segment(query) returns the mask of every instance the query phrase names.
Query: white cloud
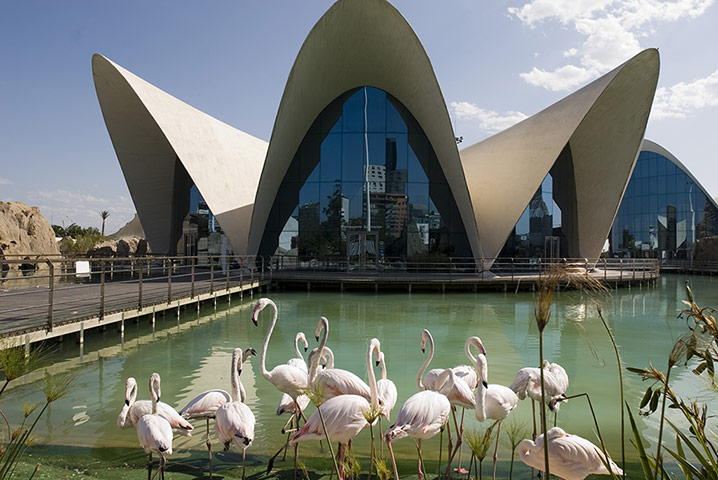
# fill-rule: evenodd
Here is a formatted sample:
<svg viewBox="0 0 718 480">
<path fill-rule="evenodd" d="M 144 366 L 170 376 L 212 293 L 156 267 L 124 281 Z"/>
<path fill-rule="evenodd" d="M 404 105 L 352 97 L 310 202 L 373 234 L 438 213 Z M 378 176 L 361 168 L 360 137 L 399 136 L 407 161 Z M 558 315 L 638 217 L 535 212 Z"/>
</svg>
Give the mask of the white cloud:
<svg viewBox="0 0 718 480">
<path fill-rule="evenodd" d="M 2 178 L 0 178 L 0 185 L 8 185 L 12 184 L 12 181 L 8 179 Z"/>
<path fill-rule="evenodd" d="M 30 202 L 39 207 L 44 216 L 52 223 L 67 226 L 74 222 L 83 227 L 95 226 L 99 228 L 102 222 L 99 212 L 105 210 L 111 213 L 106 222 L 106 232 L 113 232 L 132 218 L 135 212 L 133 203 L 125 196 L 119 195 L 114 198 L 103 198 L 88 194 L 73 192 L 65 190 L 56 190 L 52 191 L 32 191 L 27 193 L 27 198 Z"/>
<path fill-rule="evenodd" d="M 677 118 L 683 118 L 690 114 L 692 111 L 708 107 L 714 107 L 718 106 L 718 70 L 704 78 L 698 79 L 688 83 L 682 82 L 670 87 L 662 87 L 657 89 L 651 114 L 652 119 Z"/>
<path fill-rule="evenodd" d="M 615 67 L 637 53 L 642 49 L 639 39 L 653 32 L 657 24 L 695 18 L 703 14 L 716 0 L 532 0 L 518 8 L 508 8 L 509 13 L 519 19 L 524 25 L 534 28 L 540 23 L 556 21 L 563 25 L 572 25 L 585 39 L 580 46 L 567 49 L 563 53 L 564 58 L 577 58 L 578 64 L 568 64 L 549 71 L 535 66 L 530 72 L 520 74 L 528 83 L 553 91 L 568 90 L 602 74 Z"/>
<path fill-rule="evenodd" d="M 508 111 L 502 114 L 495 111 L 481 108 L 474 104 L 464 101 L 459 102 L 451 102 L 450 107 L 456 118 L 464 120 L 475 120 L 479 122 L 479 128 L 488 133 L 496 133 L 502 131 L 519 122 L 527 118 L 527 115 L 516 111 Z"/>
</svg>

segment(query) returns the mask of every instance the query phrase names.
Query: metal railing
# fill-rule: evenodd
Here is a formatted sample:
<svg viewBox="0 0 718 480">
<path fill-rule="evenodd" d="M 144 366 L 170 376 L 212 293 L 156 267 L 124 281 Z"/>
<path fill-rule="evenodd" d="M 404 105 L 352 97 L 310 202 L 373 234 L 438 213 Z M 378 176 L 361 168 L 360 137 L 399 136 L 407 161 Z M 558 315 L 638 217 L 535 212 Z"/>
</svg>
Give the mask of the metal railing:
<svg viewBox="0 0 718 480">
<path fill-rule="evenodd" d="M 176 257 L 158 256 L 94 258 L 66 258 L 59 256 L 31 258 L 27 255 L 22 258 L 0 258 L 0 335 L 14 326 L 37 323 L 38 319 L 44 319 L 48 330 L 62 323 L 88 317 L 103 317 L 110 313 L 132 309 L 141 310 L 152 305 L 173 303 L 179 299 L 196 297 L 205 294 L 220 293 L 236 286 L 250 285 L 263 278 L 263 261 L 252 256 L 208 256 Z"/>
</svg>

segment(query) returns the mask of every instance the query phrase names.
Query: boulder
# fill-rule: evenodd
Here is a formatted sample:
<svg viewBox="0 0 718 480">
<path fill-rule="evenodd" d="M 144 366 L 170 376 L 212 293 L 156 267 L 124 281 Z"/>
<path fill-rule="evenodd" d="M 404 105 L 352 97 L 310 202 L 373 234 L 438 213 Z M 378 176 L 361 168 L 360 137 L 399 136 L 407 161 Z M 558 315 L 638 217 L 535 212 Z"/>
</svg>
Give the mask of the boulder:
<svg viewBox="0 0 718 480">
<path fill-rule="evenodd" d="M 117 240 L 106 240 L 97 244 L 87 252 L 87 257 L 90 258 L 125 257 L 133 255 L 145 255 L 149 253 L 149 245 L 145 239 L 134 237 L 128 237 Z"/>
<path fill-rule="evenodd" d="M 56 241 L 54 232 L 46 218 L 42 215 L 38 207 L 31 207 L 19 202 L 0 202 L 0 255 L 29 255 L 33 256 L 42 255 L 59 255 L 60 251 Z"/>
</svg>

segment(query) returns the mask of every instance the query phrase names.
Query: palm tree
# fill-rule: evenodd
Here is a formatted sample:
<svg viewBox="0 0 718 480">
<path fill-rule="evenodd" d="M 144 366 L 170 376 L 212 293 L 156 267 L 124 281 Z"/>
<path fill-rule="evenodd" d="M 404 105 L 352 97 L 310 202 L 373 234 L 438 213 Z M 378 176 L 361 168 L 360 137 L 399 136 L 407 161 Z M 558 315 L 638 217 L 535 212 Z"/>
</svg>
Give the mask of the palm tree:
<svg viewBox="0 0 718 480">
<path fill-rule="evenodd" d="M 104 238 L 105 230 L 105 222 L 107 218 L 110 214 L 108 211 L 103 211 L 99 213 L 102 219 L 102 225 L 101 234 Z"/>
</svg>

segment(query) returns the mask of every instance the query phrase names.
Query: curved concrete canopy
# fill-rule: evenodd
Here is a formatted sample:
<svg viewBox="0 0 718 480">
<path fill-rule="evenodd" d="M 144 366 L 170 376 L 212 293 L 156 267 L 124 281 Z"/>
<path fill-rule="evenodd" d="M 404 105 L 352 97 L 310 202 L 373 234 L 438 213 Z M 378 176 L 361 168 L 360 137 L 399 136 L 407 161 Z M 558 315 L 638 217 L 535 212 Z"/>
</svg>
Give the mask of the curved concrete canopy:
<svg viewBox="0 0 718 480">
<path fill-rule="evenodd" d="M 466 176 L 480 241 L 480 255 L 488 267 L 499 253 L 518 220 L 545 177 L 554 168 L 565 192 L 562 213 L 564 232 L 569 239 L 569 256 L 595 258 L 599 255 L 610 228 L 636 161 L 658 80 L 659 60 L 657 49 L 647 49 L 595 81 L 535 115 L 504 131 L 461 151 L 461 160 Z"/>
<path fill-rule="evenodd" d="M 684 164 L 677 159 L 672 153 L 660 145 L 648 139 L 644 139 L 640 150 L 659 154 L 673 163 L 695 183 L 706 197 L 718 211 L 718 204 L 715 199 L 711 196 L 691 172 L 687 168 Z"/>
<path fill-rule="evenodd" d="M 292 67 L 278 111 L 255 203 L 249 242 L 249 253 L 254 255 L 258 250 L 272 205 L 283 178 L 302 140 L 315 119 L 328 104 L 345 92 L 357 87 L 370 86 L 384 90 L 396 98 L 407 108 L 422 127 L 436 154 L 457 203 L 467 236 L 474 252 L 478 251 L 478 240 L 467 189 L 447 109 L 431 64 L 416 34 L 397 10 L 385 0 L 339 0 L 326 12 L 309 33 Z"/>
<path fill-rule="evenodd" d="M 173 252 L 177 241 L 177 229 L 186 213 L 179 205 L 193 182 L 225 232 L 235 252 L 242 253 L 246 251 L 249 227 L 254 199 L 267 149 L 267 142 L 240 131 L 178 100 L 99 54 L 94 54 L 92 61 L 93 74 L 98 98 L 104 118 L 142 225 L 154 252 Z"/>
</svg>

